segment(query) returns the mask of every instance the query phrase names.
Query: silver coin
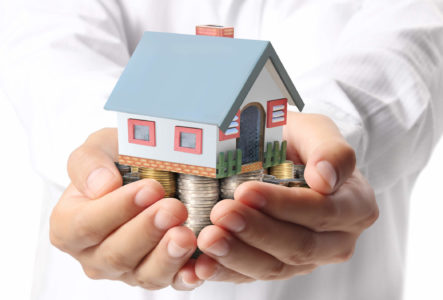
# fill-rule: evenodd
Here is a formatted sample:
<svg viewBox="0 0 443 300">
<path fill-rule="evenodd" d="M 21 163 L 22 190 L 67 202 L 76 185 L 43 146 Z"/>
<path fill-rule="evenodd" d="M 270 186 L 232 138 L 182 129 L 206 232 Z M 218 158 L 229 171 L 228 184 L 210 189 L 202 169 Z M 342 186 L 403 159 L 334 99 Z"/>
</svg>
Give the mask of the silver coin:
<svg viewBox="0 0 443 300">
<path fill-rule="evenodd" d="M 184 195 L 193 195 L 202 196 L 204 195 L 209 196 L 209 197 L 218 195 L 218 190 L 207 190 L 203 189 L 199 190 L 187 190 L 179 189 L 178 192 Z"/>
<path fill-rule="evenodd" d="M 184 224 L 186 226 L 190 228 L 193 232 L 197 234 L 205 227 L 211 224 L 210 217 L 209 217 L 213 206 L 216 204 L 219 199 L 219 182 L 217 179 L 185 174 L 179 174 L 177 181 L 178 189 L 178 197 L 184 204 L 188 211 L 188 218 Z"/>
<path fill-rule="evenodd" d="M 261 181 L 264 173 L 265 172 L 261 169 L 262 170 L 258 170 L 246 173 L 240 174 L 230 177 L 221 180 L 220 189 L 220 195 L 222 199 L 233 199 L 235 190 L 238 186 L 245 182 L 250 181 Z"/>
</svg>

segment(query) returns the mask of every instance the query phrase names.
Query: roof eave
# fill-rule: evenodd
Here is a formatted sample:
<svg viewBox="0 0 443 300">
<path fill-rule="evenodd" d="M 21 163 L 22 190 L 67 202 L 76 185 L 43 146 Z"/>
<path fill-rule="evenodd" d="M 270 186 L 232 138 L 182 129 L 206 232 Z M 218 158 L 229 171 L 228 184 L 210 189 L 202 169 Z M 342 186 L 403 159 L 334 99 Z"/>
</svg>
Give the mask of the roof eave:
<svg viewBox="0 0 443 300">
<path fill-rule="evenodd" d="M 294 85 L 271 43 L 269 41 L 265 49 L 251 72 L 242 89 L 238 95 L 234 103 L 226 116 L 223 121 L 218 127 L 224 132 L 225 132 L 253 85 L 265 65 L 267 60 L 270 59 L 273 64 L 275 69 L 292 99 L 294 103 L 293 103 L 301 112 L 304 106 L 304 103 Z"/>
<path fill-rule="evenodd" d="M 274 66 L 279 76 L 294 102 L 293 104 L 301 111 L 303 111 L 304 103 L 299 94 L 289 75 L 283 65 L 271 43 L 270 42 L 266 50 L 266 54 L 270 59 Z"/>
</svg>

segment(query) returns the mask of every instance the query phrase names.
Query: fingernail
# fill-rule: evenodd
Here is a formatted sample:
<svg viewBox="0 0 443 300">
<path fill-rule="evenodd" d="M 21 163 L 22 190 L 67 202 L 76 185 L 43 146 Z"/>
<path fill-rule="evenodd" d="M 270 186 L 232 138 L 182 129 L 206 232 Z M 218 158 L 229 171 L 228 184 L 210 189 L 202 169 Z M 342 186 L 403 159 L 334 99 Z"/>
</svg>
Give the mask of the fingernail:
<svg viewBox="0 0 443 300">
<path fill-rule="evenodd" d="M 227 255 L 230 249 L 229 250 L 229 245 L 226 240 L 222 238 L 203 251 L 206 252 L 207 252 L 215 256 L 223 256 Z"/>
<path fill-rule="evenodd" d="M 317 170 L 322 178 L 328 183 L 331 188 L 334 188 L 337 182 L 337 174 L 333 166 L 327 161 L 321 161 L 316 164 L 316 166 Z"/>
<path fill-rule="evenodd" d="M 88 189 L 94 193 L 95 194 L 99 194 L 109 183 L 109 182 L 113 180 L 114 175 L 108 169 L 103 167 L 92 171 L 88 177 L 87 182 Z"/>
<path fill-rule="evenodd" d="M 154 224 L 158 229 L 163 230 L 169 229 L 171 227 L 177 224 L 178 222 L 177 218 L 162 209 L 160 209 L 156 214 L 154 220 Z"/>
<path fill-rule="evenodd" d="M 139 190 L 135 196 L 134 201 L 134 202 L 137 206 L 144 207 L 148 206 L 160 198 L 156 198 L 157 193 L 147 186 L 144 186 Z"/>
<path fill-rule="evenodd" d="M 201 280 L 199 280 L 194 283 L 190 283 L 185 280 L 182 276 L 180 276 L 180 280 L 183 286 L 187 288 L 188 289 L 194 289 L 201 285 L 202 285 L 203 281 Z"/>
<path fill-rule="evenodd" d="M 264 196 L 254 190 L 251 190 L 246 193 L 247 197 L 246 199 L 248 203 L 252 206 L 256 208 L 262 208 L 265 206 L 266 202 L 266 200 Z"/>
<path fill-rule="evenodd" d="M 172 241 L 169 241 L 167 248 L 167 250 L 170 256 L 174 258 L 178 258 L 182 257 L 191 250 L 179 246 L 178 244 L 171 240 Z"/>
<path fill-rule="evenodd" d="M 243 217 L 239 214 L 235 212 L 232 212 L 221 218 L 215 222 L 216 224 L 221 226 L 233 232 L 240 232 L 246 227 L 246 223 Z"/>
</svg>

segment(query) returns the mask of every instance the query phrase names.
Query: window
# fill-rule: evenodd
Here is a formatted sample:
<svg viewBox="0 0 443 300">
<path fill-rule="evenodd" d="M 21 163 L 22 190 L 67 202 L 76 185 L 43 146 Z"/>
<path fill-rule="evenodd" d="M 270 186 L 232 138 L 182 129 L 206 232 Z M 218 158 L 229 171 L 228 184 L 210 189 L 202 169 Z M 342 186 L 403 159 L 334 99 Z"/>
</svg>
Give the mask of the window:
<svg viewBox="0 0 443 300">
<path fill-rule="evenodd" d="M 175 129 L 174 150 L 177 151 L 190 153 L 197 154 L 202 154 L 202 129 L 176 126 Z"/>
<path fill-rule="evenodd" d="M 239 110 L 230 124 L 228 128 L 225 133 L 220 130 L 219 131 L 219 140 L 222 141 L 234 138 L 236 138 L 240 137 L 240 110 Z"/>
<path fill-rule="evenodd" d="M 140 120 L 134 119 L 128 119 L 128 137 L 129 143 L 133 143 L 142 145 L 151 146 L 156 146 L 155 139 L 155 122 L 151 121 Z"/>
<path fill-rule="evenodd" d="M 287 99 L 283 99 L 271 100 L 267 102 L 267 127 L 270 128 L 285 125 L 287 120 Z"/>
</svg>

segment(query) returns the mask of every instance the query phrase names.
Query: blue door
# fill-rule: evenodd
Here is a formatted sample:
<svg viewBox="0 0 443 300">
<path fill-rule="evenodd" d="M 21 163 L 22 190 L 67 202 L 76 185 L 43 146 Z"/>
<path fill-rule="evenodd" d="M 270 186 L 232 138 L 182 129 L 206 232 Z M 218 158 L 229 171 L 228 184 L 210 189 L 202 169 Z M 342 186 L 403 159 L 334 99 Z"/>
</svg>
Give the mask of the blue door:
<svg viewBox="0 0 443 300">
<path fill-rule="evenodd" d="M 244 108 L 240 116 L 240 136 L 237 142 L 237 148 L 242 150 L 242 164 L 246 164 L 256 162 L 262 160 L 263 145 L 264 123 L 264 111 L 260 103 L 252 103 Z"/>
</svg>

